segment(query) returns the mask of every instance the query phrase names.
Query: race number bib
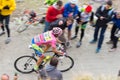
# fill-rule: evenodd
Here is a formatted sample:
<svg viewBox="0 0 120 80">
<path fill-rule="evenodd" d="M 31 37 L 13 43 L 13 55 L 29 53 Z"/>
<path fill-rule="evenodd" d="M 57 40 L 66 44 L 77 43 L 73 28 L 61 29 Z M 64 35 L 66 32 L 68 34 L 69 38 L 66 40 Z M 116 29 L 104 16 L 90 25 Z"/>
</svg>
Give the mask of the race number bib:
<svg viewBox="0 0 120 80">
<path fill-rule="evenodd" d="M 52 38 L 50 34 L 50 32 L 46 32 L 42 35 L 44 36 L 44 41 L 48 41 L 52 40 Z"/>
</svg>

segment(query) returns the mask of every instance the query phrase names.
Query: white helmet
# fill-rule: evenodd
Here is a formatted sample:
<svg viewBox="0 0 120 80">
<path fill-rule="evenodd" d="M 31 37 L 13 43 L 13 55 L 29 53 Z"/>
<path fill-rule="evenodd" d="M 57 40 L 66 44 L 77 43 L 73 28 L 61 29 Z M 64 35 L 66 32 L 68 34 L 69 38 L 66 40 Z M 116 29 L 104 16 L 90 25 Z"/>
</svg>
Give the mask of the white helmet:
<svg viewBox="0 0 120 80">
<path fill-rule="evenodd" d="M 75 4 L 79 3 L 78 2 L 78 0 L 70 0 L 70 3 Z"/>
</svg>

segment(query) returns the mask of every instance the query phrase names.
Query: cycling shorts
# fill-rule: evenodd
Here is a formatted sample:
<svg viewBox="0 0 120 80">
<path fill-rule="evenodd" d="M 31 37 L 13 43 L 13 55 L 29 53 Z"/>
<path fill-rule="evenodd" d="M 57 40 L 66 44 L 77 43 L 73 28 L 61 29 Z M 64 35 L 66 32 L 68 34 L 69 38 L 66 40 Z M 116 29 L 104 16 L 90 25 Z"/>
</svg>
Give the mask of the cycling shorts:
<svg viewBox="0 0 120 80">
<path fill-rule="evenodd" d="M 35 44 L 34 39 L 33 37 L 32 42 L 32 47 L 37 55 L 40 57 L 41 57 L 43 52 L 44 52 L 42 48 L 41 48 L 37 45 Z"/>
</svg>

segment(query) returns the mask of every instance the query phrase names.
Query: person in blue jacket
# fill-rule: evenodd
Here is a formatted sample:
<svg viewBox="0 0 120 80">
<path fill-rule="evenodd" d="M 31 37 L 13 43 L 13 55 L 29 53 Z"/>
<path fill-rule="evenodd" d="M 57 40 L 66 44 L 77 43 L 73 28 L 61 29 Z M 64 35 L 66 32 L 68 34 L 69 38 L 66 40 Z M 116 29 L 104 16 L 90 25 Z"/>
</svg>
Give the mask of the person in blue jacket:
<svg viewBox="0 0 120 80">
<path fill-rule="evenodd" d="M 75 0 L 70 0 L 70 2 L 66 3 L 64 7 L 63 17 L 68 18 L 66 17 L 71 17 L 75 18 L 77 16 L 78 12 L 78 8 L 77 3 L 79 1 Z M 72 25 L 72 23 L 68 28 L 68 37 L 67 46 L 70 46 L 71 33 Z"/>
<path fill-rule="evenodd" d="M 110 42 L 111 40 L 113 45 L 112 48 L 111 47 L 110 52 L 112 52 L 116 50 L 117 49 L 117 45 L 119 37 L 116 36 L 115 33 L 120 30 L 120 11 L 117 11 L 112 19 L 113 23 L 113 26 L 111 32 L 111 38 Z"/>
</svg>

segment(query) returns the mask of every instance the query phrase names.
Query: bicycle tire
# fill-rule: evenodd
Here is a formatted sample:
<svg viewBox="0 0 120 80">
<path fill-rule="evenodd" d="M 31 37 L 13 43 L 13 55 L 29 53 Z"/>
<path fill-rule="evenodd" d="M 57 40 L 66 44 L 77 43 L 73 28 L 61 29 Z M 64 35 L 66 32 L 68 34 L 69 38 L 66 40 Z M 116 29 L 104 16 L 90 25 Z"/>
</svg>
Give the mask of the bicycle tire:
<svg viewBox="0 0 120 80">
<path fill-rule="evenodd" d="M 74 62 L 73 58 L 67 55 L 62 58 L 64 59 L 60 59 L 57 67 L 59 71 L 60 70 L 61 72 L 65 72 L 69 70 L 74 66 Z M 65 68 L 66 65 L 68 67 Z M 69 59 L 70 62 L 68 62 Z M 61 58 L 60 56 L 59 58 Z M 63 67 L 61 67 L 62 65 Z M 67 59 L 67 60 L 66 61 L 66 59 Z"/>
<path fill-rule="evenodd" d="M 32 72 L 34 72 L 33 67 L 36 64 L 37 61 L 37 59 L 32 56 L 28 56 L 29 55 L 22 56 L 18 58 L 15 60 L 14 65 L 15 69 L 20 72 L 25 74 L 27 74 Z M 31 67 L 31 69 L 30 70 L 28 69 L 28 71 L 25 70 L 25 68 L 27 69 L 28 67 Z M 22 64 L 19 63 L 20 60 L 23 60 Z M 33 60 L 35 64 L 30 63 Z M 23 67 L 23 70 L 19 68 L 22 66 Z M 29 63 L 27 63 L 28 61 L 30 61 Z M 17 65 L 20 64 L 21 66 Z M 24 63 L 24 62 L 26 62 Z M 26 67 L 26 66 L 28 66 Z M 25 58 L 26 58 L 26 59 Z M 27 58 L 28 58 L 28 59 Z M 24 59 L 25 59 L 25 60 Z M 26 61 L 25 60 L 26 60 Z M 31 61 L 30 61 L 31 60 Z M 23 65 L 23 66 L 22 65 Z M 32 67 L 31 66 L 32 66 Z"/>
<path fill-rule="evenodd" d="M 20 33 L 26 30 L 29 26 L 30 25 L 26 23 L 29 23 L 27 21 L 22 24 L 20 25 L 19 26 L 17 29 L 17 32 Z"/>
</svg>

